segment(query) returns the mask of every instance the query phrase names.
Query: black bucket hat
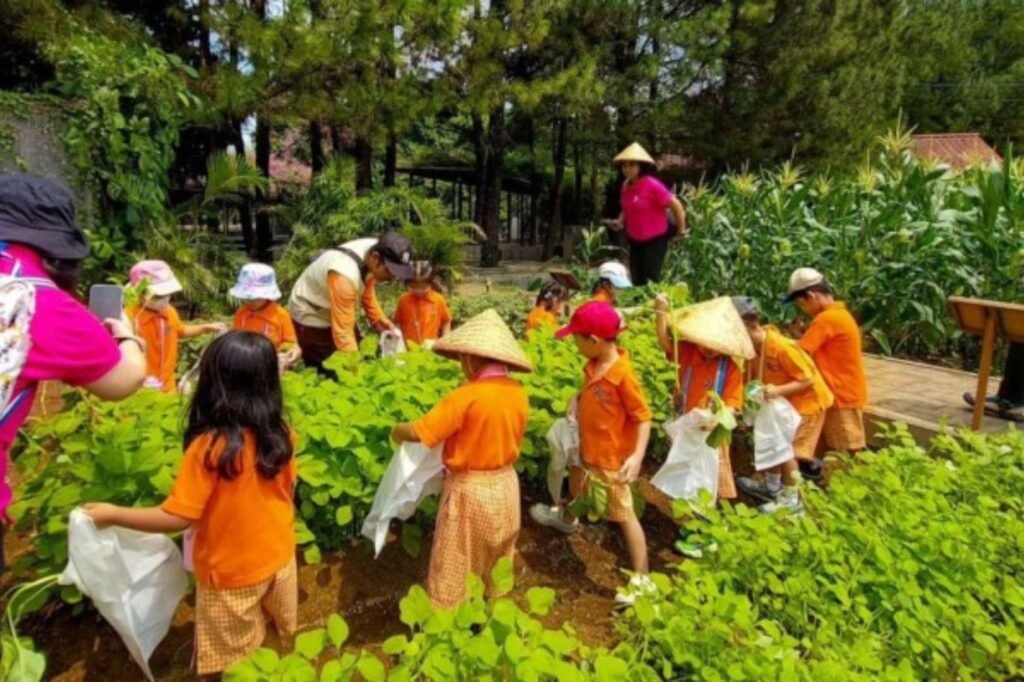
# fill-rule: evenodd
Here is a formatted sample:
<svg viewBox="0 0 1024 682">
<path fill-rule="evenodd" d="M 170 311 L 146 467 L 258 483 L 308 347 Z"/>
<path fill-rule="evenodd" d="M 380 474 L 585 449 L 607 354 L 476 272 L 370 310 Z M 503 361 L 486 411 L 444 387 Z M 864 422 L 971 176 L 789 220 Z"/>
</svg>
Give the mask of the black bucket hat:
<svg viewBox="0 0 1024 682">
<path fill-rule="evenodd" d="M 1 173 L 0 178 L 0 241 L 21 243 L 34 248 L 47 257 L 65 260 L 82 260 L 88 255 L 89 247 L 85 233 L 75 220 L 75 206 L 73 197 L 66 187 L 50 179 L 19 173 Z"/>
</svg>

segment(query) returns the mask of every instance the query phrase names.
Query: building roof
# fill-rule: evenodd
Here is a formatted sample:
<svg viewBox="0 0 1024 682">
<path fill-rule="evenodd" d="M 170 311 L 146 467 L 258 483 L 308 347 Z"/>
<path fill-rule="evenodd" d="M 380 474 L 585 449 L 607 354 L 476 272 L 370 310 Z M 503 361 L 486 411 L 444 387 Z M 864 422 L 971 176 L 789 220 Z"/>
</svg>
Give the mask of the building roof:
<svg viewBox="0 0 1024 682">
<path fill-rule="evenodd" d="M 977 133 L 946 133 L 942 134 L 914 134 L 911 139 L 911 149 L 916 156 L 946 164 L 958 170 L 974 165 L 984 165 L 1003 162 L 1001 156 Z"/>
</svg>

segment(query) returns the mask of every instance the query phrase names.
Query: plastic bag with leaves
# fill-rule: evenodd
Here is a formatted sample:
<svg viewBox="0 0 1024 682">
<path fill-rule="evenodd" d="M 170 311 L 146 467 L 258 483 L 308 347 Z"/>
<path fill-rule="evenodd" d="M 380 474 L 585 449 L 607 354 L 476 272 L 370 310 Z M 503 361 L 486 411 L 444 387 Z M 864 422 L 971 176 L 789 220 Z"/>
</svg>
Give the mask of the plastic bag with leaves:
<svg viewBox="0 0 1024 682">
<path fill-rule="evenodd" d="M 428 497 L 439 493 L 443 483 L 442 443 L 430 449 L 419 443 L 403 443 L 395 453 L 379 484 L 371 509 L 364 522 L 361 531 L 363 536 L 374 541 L 375 557 L 379 556 L 385 544 L 391 520 L 396 518 L 404 521 L 413 515 L 421 502 Z"/>
<path fill-rule="evenodd" d="M 651 484 L 675 499 L 698 501 L 702 490 L 708 491 L 714 500 L 718 490 L 719 461 L 717 447 L 711 445 L 706 425 L 716 419 L 711 411 L 703 409 L 695 409 L 665 424 L 664 428 L 670 439 L 671 445 L 666 461 L 651 480 Z"/>
<path fill-rule="evenodd" d="M 566 417 L 556 420 L 545 436 L 550 449 L 550 457 L 547 475 L 547 485 L 554 504 L 559 504 L 562 498 L 562 490 L 565 477 L 569 466 L 580 466 L 579 450 L 580 444 L 579 428 L 575 419 Z"/>
</svg>

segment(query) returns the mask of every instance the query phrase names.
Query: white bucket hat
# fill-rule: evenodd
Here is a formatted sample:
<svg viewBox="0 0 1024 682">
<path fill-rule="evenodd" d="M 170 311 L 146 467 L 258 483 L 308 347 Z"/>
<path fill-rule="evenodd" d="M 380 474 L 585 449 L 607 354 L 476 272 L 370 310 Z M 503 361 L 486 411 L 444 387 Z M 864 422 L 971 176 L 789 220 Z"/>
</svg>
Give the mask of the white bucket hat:
<svg viewBox="0 0 1024 682">
<path fill-rule="evenodd" d="M 275 301 L 281 298 L 282 294 L 277 284 L 275 271 L 271 266 L 260 263 L 250 263 L 242 267 L 236 284 L 229 292 L 232 297 L 242 300 L 249 300 L 266 299 Z"/>
<path fill-rule="evenodd" d="M 626 268 L 623 264 L 617 261 L 609 261 L 602 264 L 598 270 L 598 278 L 609 280 L 614 287 L 620 289 L 625 289 L 633 286 Z"/>
</svg>

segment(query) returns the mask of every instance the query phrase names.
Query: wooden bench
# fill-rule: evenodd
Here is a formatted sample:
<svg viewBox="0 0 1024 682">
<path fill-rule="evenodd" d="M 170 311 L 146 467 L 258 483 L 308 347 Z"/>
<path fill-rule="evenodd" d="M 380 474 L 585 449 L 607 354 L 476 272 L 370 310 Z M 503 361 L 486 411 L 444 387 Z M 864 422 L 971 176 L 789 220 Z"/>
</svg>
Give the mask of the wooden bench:
<svg viewBox="0 0 1024 682">
<path fill-rule="evenodd" d="M 981 427 L 984 411 L 988 382 L 990 376 L 995 342 L 997 333 L 1012 342 L 1024 343 L 1024 305 L 987 300 L 954 296 L 948 298 L 948 304 L 953 317 L 961 329 L 969 335 L 982 336 L 982 348 L 971 428 L 977 431 Z"/>
</svg>

